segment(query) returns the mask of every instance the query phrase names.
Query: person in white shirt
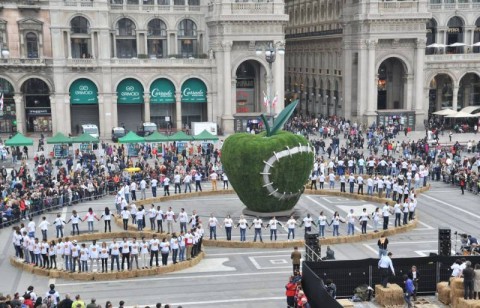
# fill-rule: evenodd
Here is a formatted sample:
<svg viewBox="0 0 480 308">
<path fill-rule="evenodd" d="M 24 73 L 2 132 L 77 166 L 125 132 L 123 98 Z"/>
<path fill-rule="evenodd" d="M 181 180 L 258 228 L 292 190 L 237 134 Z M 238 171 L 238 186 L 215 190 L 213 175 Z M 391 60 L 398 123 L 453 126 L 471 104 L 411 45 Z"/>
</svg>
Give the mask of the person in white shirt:
<svg viewBox="0 0 480 308">
<path fill-rule="evenodd" d="M 161 211 L 161 206 L 157 206 L 156 214 L 157 232 L 158 233 L 163 233 L 163 224 L 164 214 L 162 210 Z"/>
<path fill-rule="evenodd" d="M 270 239 L 272 242 L 273 238 L 276 242 L 277 238 L 277 225 L 283 226 L 276 218 L 274 215 L 265 228 L 266 230 L 269 226 L 270 228 Z"/>
<path fill-rule="evenodd" d="M 357 194 L 360 194 L 360 192 L 363 196 L 363 190 L 364 180 L 362 176 L 360 175 L 359 175 L 356 180 L 356 181 L 358 185 Z"/>
<path fill-rule="evenodd" d="M 164 192 L 164 196 L 170 196 L 169 188 L 170 178 L 168 177 L 164 177 L 163 182 Z"/>
<path fill-rule="evenodd" d="M 405 202 L 404 201 L 402 210 L 403 214 L 403 223 L 404 225 L 408 224 L 409 208 L 410 203 L 408 199 L 407 202 Z"/>
<path fill-rule="evenodd" d="M 147 214 L 149 219 L 151 227 L 151 231 L 155 231 L 156 229 L 156 220 L 157 212 L 154 204 L 151 204 L 151 207 L 146 214 L 146 216 Z"/>
<path fill-rule="evenodd" d="M 324 173 L 320 173 L 320 175 L 318 177 L 319 185 L 319 189 L 323 189 L 324 187 L 325 177 Z"/>
<path fill-rule="evenodd" d="M 335 176 L 333 172 L 334 171 L 331 171 L 328 176 L 329 178 L 329 187 L 330 189 L 334 189 L 335 183 Z"/>
<path fill-rule="evenodd" d="M 159 260 L 158 255 L 160 247 L 160 241 L 158 240 L 156 235 L 154 234 L 152 239 L 150 241 L 150 267 L 154 266 L 153 265 L 153 258 L 155 257 L 157 268 L 159 265 Z"/>
<path fill-rule="evenodd" d="M 64 234 L 63 232 L 64 226 L 67 223 L 61 218 L 61 214 L 57 214 L 57 216 L 53 224 L 55 225 L 56 231 L 56 237 L 59 238 L 63 238 Z"/>
<path fill-rule="evenodd" d="M 145 237 L 142 237 L 142 241 L 140 244 L 140 254 L 142 262 L 142 269 L 148 268 L 149 266 L 148 258 L 149 258 L 150 253 L 149 248 L 149 244 L 145 239 Z"/>
<path fill-rule="evenodd" d="M 95 218 L 98 222 L 100 220 L 95 213 L 94 213 L 92 208 L 90 207 L 87 212 L 83 220 L 83 221 L 87 221 L 88 225 L 88 230 L 89 232 L 93 232 L 94 230 L 94 225 L 93 225 Z"/>
<path fill-rule="evenodd" d="M 354 210 L 352 209 L 350 209 L 350 211 L 347 215 L 346 220 L 347 218 L 347 235 L 352 235 L 353 237 L 355 230 L 355 222 L 357 219 L 355 215 L 354 214 Z"/>
<path fill-rule="evenodd" d="M 181 193 L 181 175 L 176 170 L 174 177 L 174 193 L 177 194 L 177 190 L 178 188 L 178 193 Z"/>
<path fill-rule="evenodd" d="M 143 231 L 144 225 L 145 210 L 142 204 L 135 214 L 136 224 L 137 222 L 137 227 L 138 231 Z"/>
<path fill-rule="evenodd" d="M 180 232 L 185 232 L 187 231 L 188 215 L 185 211 L 185 209 L 183 208 L 181 208 L 181 212 L 178 215 L 179 222 L 180 226 Z"/>
<path fill-rule="evenodd" d="M 389 251 L 387 255 L 383 255 L 379 261 L 378 266 L 381 276 L 381 283 L 384 288 L 387 288 L 388 281 L 390 274 L 390 269 L 392 273 L 394 277 L 395 276 L 395 272 L 391 258 L 393 254 Z"/>
<path fill-rule="evenodd" d="M 229 216 L 231 215 L 227 215 L 227 217 L 225 218 L 223 223 L 225 228 L 226 235 L 227 241 L 230 241 L 231 239 L 233 223 L 233 219 Z"/>
<path fill-rule="evenodd" d="M 319 231 L 319 237 L 324 238 L 325 238 L 325 227 L 327 223 L 327 217 L 325 216 L 323 211 L 322 210 L 319 214 L 318 221 L 317 220 Z"/>
<path fill-rule="evenodd" d="M 108 267 L 109 249 L 107 248 L 107 244 L 106 242 L 102 242 L 99 254 L 101 260 L 102 268 L 102 273 L 107 272 L 108 272 Z M 100 269 L 96 270 L 99 271 L 99 270 Z"/>
<path fill-rule="evenodd" d="M 165 215 L 167 224 L 167 233 L 170 234 L 174 232 L 174 227 L 173 223 L 175 222 L 176 224 L 176 217 L 174 212 L 172 209 L 172 207 L 169 207 L 169 208 Z"/>
<path fill-rule="evenodd" d="M 185 261 L 185 256 L 186 246 L 184 232 L 180 232 L 180 235 L 178 236 L 179 248 L 179 256 L 178 254 L 179 260 L 180 262 Z"/>
<path fill-rule="evenodd" d="M 201 173 L 197 171 L 194 176 L 195 180 L 195 191 L 197 192 L 198 190 L 202 191 L 201 183 L 202 177 Z"/>
<path fill-rule="evenodd" d="M 130 267 L 130 255 L 131 245 L 130 240 L 129 242 L 127 238 L 123 238 L 122 242 L 120 244 L 120 248 L 122 256 L 121 266 L 122 272 L 124 269 L 124 264 L 126 260 L 127 265 L 127 269 L 131 268 Z"/>
<path fill-rule="evenodd" d="M 222 175 L 223 184 L 223 188 L 224 190 L 229 188 L 229 182 L 227 174 L 224 171 Z"/>
<path fill-rule="evenodd" d="M 415 217 L 415 211 L 417 204 L 417 200 L 418 199 L 414 198 L 408 202 L 408 198 L 407 201 L 409 204 L 409 221 L 413 220 Z"/>
<path fill-rule="evenodd" d="M 117 267 L 117 271 L 120 271 L 120 265 L 119 261 L 120 251 L 120 244 L 116 241 L 115 237 L 112 241 L 112 242 L 109 247 L 110 254 L 111 258 L 111 271 L 113 271 L 115 262 L 116 260 Z"/>
<path fill-rule="evenodd" d="M 263 226 L 263 222 L 262 219 L 257 216 L 252 222 L 251 227 L 250 225 L 249 230 L 253 225 L 254 227 L 255 232 L 254 237 L 254 242 L 256 242 L 257 236 L 258 234 L 260 242 L 263 242 L 261 231 Z"/>
<path fill-rule="evenodd" d="M 295 228 L 297 224 L 297 222 L 292 215 L 289 220 L 286 223 L 288 231 L 287 240 L 290 240 L 290 235 L 292 235 L 292 239 L 296 238 L 295 237 Z"/>
<path fill-rule="evenodd" d="M 127 207 L 124 207 L 120 214 L 122 218 L 123 222 L 123 228 L 124 230 L 128 230 L 128 223 L 130 216 L 130 211 L 128 211 Z"/>
<path fill-rule="evenodd" d="M 66 239 L 65 237 L 65 242 L 61 244 L 63 244 L 64 263 L 64 270 L 66 271 L 70 271 L 72 267 L 72 261 L 71 250 L 72 244 L 69 240 L 68 236 Z"/>
<path fill-rule="evenodd" d="M 78 226 L 79 222 L 83 221 L 78 215 L 76 210 L 74 210 L 72 211 L 72 215 L 70 218 L 67 222 L 68 223 L 72 222 L 72 235 L 75 235 L 75 230 L 77 230 L 77 235 L 81 234 L 80 233 L 79 228 Z"/>
<path fill-rule="evenodd" d="M 79 273 L 81 269 L 80 254 L 80 248 L 78 245 L 76 240 L 73 240 L 70 247 L 72 260 L 71 269 L 71 273 L 75 272 L 76 265 L 78 264 L 78 265 Z"/>
<path fill-rule="evenodd" d="M 90 268 L 93 273 L 93 266 L 94 262 L 96 262 L 97 272 L 99 269 L 99 265 L 100 251 L 100 247 L 96 242 L 96 240 L 93 240 L 91 245 L 89 246 L 88 250 L 90 261 Z"/>
<path fill-rule="evenodd" d="M 157 188 L 158 180 L 156 178 L 152 178 L 150 184 L 151 184 L 152 196 L 155 198 L 157 195 Z"/>
<path fill-rule="evenodd" d="M 125 182 L 124 189 L 124 196 L 128 204 L 130 201 L 130 186 L 126 183 Z"/>
<path fill-rule="evenodd" d="M 35 234 L 36 226 L 35 222 L 33 221 L 33 217 L 30 217 L 29 220 L 29 222 L 27 226 L 28 234 L 29 237 L 33 239 L 35 238 Z"/>
<path fill-rule="evenodd" d="M 136 191 L 137 185 L 135 181 L 131 181 L 133 182 L 130 185 L 130 193 L 132 197 L 132 201 L 136 201 L 137 200 L 136 197 Z"/>
<path fill-rule="evenodd" d="M 383 230 L 387 230 L 388 228 L 389 219 L 390 213 L 390 207 L 387 202 L 386 202 L 382 209 L 383 221 Z"/>
<path fill-rule="evenodd" d="M 47 239 L 48 226 L 51 224 L 47 221 L 45 215 L 43 218 L 42 216 L 42 220 L 39 225 L 38 228 L 40 228 L 42 235 L 42 241 L 46 241 Z"/>
<path fill-rule="evenodd" d="M 212 212 L 211 214 L 208 221 L 209 225 L 210 236 L 209 239 L 212 240 L 212 236 L 216 241 L 216 229 L 218 222 L 217 218 L 215 217 L 214 216 Z"/>
<path fill-rule="evenodd" d="M 56 245 L 55 241 L 51 241 L 48 249 L 49 263 L 49 265 L 48 269 L 57 269 L 57 265 L 56 256 L 57 252 L 56 249 Z"/>
<path fill-rule="evenodd" d="M 401 226 L 401 221 L 402 209 L 403 207 L 401 203 L 400 205 L 400 200 L 397 200 L 396 204 L 394 205 L 395 223 L 395 227 L 400 226 Z"/>
<path fill-rule="evenodd" d="M 246 241 L 246 230 L 248 226 L 248 223 L 246 219 L 245 219 L 243 215 L 241 215 L 236 227 L 236 228 L 240 228 L 240 241 Z"/>
<path fill-rule="evenodd" d="M 104 231 L 106 234 L 107 230 L 107 225 L 108 227 L 109 232 L 111 232 L 111 216 L 113 215 L 110 211 L 108 207 L 105 207 L 105 209 L 103 213 L 100 218 L 103 218 L 104 222 Z"/>
<path fill-rule="evenodd" d="M 177 263 L 177 259 L 179 247 L 179 240 L 176 234 L 177 233 L 173 233 L 170 242 L 170 247 L 172 254 L 172 260 L 173 264 L 175 264 Z"/>
<path fill-rule="evenodd" d="M 146 179 L 142 179 L 140 182 L 141 199 L 146 199 L 146 188 L 147 184 L 145 180 Z M 132 198 L 133 200 L 133 195 Z"/>
<path fill-rule="evenodd" d="M 370 217 L 367 213 L 367 212 L 366 208 L 363 208 L 362 214 L 361 214 L 359 219 L 361 226 L 361 230 L 362 234 L 366 234 L 367 232 L 367 223 L 369 219 L 370 221 Z"/>
<path fill-rule="evenodd" d="M 184 177 L 183 182 L 185 186 L 184 191 L 185 194 L 187 191 L 188 188 L 189 192 L 191 192 L 191 187 L 192 177 L 188 172 Z"/>
<path fill-rule="evenodd" d="M 130 270 L 132 270 L 133 266 L 133 262 L 135 259 L 136 264 L 136 268 L 138 271 L 139 267 L 138 260 L 139 251 L 140 253 L 141 244 L 137 242 L 136 237 L 133 237 L 131 244 L 130 260 L 129 269 Z"/>
<path fill-rule="evenodd" d="M 130 213 L 132 220 L 132 224 L 136 224 L 136 219 L 137 207 L 135 203 L 131 203 L 129 206 Z"/>
<path fill-rule="evenodd" d="M 160 244 L 160 250 L 162 258 L 162 264 L 163 266 L 167 266 L 169 253 L 170 251 L 170 243 L 165 239 L 167 238 L 163 238 L 161 243 Z"/>
<path fill-rule="evenodd" d="M 81 246 L 79 254 L 80 254 L 80 258 L 79 260 L 81 264 L 81 266 L 79 270 L 82 272 L 88 272 L 88 267 L 89 251 L 87 247 L 86 249 L 86 244 L 82 242 Z"/>
<path fill-rule="evenodd" d="M 217 184 L 218 174 L 214 171 L 212 171 L 209 177 L 211 181 L 212 187 L 212 191 L 216 191 L 217 189 Z"/>
<path fill-rule="evenodd" d="M 367 180 L 367 195 L 373 195 L 373 192 L 374 182 L 372 177 L 369 177 Z"/>
<path fill-rule="evenodd" d="M 316 226 L 315 222 L 314 222 L 312 217 L 311 216 L 309 212 L 306 217 L 305 216 L 300 225 L 301 228 L 304 224 L 305 226 L 305 235 L 309 232 L 311 232 L 311 228 L 312 224 Z"/>
</svg>

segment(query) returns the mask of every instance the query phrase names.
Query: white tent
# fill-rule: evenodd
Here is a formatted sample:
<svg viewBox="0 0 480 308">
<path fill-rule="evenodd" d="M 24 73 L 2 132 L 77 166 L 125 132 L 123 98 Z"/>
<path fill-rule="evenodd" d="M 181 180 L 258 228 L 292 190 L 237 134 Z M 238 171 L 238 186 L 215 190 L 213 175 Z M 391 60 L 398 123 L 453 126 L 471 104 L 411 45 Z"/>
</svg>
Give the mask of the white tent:
<svg viewBox="0 0 480 308">
<path fill-rule="evenodd" d="M 480 106 L 467 106 L 460 110 L 460 112 L 470 113 L 471 114 L 475 111 L 479 109 L 480 109 Z"/>
<path fill-rule="evenodd" d="M 460 111 L 456 113 L 451 115 L 447 115 L 446 118 L 468 118 L 479 117 L 480 115 L 480 114 L 476 114 L 476 115 Z"/>
<path fill-rule="evenodd" d="M 453 110 L 448 108 L 447 109 L 443 109 L 439 111 L 437 111 L 433 113 L 435 115 L 439 115 L 444 116 L 453 115 L 457 113 Z"/>
<path fill-rule="evenodd" d="M 425 47 L 430 48 L 442 48 L 446 47 L 446 45 L 437 43 L 434 43 Z"/>
<path fill-rule="evenodd" d="M 462 47 L 467 45 L 465 43 L 457 42 L 449 45 L 447 46 L 451 47 Z"/>
</svg>

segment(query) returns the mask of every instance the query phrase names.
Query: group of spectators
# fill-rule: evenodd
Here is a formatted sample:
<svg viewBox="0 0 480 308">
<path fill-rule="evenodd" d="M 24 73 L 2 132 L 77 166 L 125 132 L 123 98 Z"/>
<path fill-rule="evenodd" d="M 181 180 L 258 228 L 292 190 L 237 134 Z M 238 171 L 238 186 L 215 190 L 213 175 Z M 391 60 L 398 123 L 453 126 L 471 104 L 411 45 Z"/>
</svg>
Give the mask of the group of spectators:
<svg viewBox="0 0 480 308">
<path fill-rule="evenodd" d="M 61 295 L 55 288 L 55 284 L 50 284 L 48 289 L 43 296 L 35 291 L 35 286 L 29 286 L 23 294 L 17 292 L 12 295 L 9 294 L 5 295 L 0 293 L 0 308 L 102 308 L 102 305 L 97 302 L 96 298 L 91 298 L 88 304 L 79 294 L 72 296 L 69 294 Z M 156 303 L 155 306 L 145 306 L 145 308 L 173 308 L 173 306 L 168 304 L 163 305 L 160 303 Z M 104 308 L 114 308 L 112 301 L 106 300 Z M 124 308 L 126 303 L 121 299 L 115 307 Z M 183 306 L 176 306 L 176 308 L 180 308 Z"/>
<path fill-rule="evenodd" d="M 308 302 L 308 299 L 303 290 L 302 286 L 302 282 L 301 278 L 302 278 L 300 271 L 296 270 L 298 271 L 294 271 L 293 275 L 289 277 L 289 280 L 285 287 L 286 291 L 285 293 L 287 300 L 287 308 L 311 308 L 311 306 Z"/>
</svg>

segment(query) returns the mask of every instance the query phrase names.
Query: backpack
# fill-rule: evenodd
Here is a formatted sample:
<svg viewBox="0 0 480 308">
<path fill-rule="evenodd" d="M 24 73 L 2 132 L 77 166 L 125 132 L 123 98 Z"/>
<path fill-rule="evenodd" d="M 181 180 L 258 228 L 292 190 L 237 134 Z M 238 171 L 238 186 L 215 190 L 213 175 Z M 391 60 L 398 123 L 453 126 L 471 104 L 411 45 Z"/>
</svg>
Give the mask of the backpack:
<svg viewBox="0 0 480 308">
<path fill-rule="evenodd" d="M 359 286 L 354 289 L 354 296 L 362 301 L 369 301 L 371 296 L 371 292 L 369 289 L 368 285 L 364 284 Z"/>
</svg>

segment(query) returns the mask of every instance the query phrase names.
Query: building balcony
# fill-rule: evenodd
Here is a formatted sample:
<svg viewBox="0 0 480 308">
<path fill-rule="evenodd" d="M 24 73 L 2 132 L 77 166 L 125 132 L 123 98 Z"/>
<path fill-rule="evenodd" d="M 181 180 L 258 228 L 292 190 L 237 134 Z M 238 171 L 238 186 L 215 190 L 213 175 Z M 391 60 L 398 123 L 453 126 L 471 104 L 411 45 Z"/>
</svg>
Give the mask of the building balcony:
<svg viewBox="0 0 480 308">
<path fill-rule="evenodd" d="M 110 62 L 112 66 L 135 67 L 209 67 L 213 65 L 213 60 L 209 59 L 189 58 L 179 58 L 172 57 L 168 58 L 149 58 L 145 59 L 131 58 L 126 59 L 118 58 L 112 58 Z"/>
<path fill-rule="evenodd" d="M 263 15 L 276 15 L 277 19 L 288 21 L 288 15 L 285 15 L 284 8 L 284 3 L 276 0 L 267 2 L 238 2 L 230 0 L 231 1 L 222 1 L 216 2 L 218 1 L 212 2 L 208 5 L 208 17 L 212 19 L 217 19 L 227 15 L 230 19 L 233 16 L 251 16 L 254 20 L 254 16 Z"/>
<path fill-rule="evenodd" d="M 47 59 L 43 58 L 41 59 L 19 58 L 9 58 L 7 59 L 3 58 L 5 59 L 0 59 L 0 67 L 14 67 L 18 66 L 23 67 L 39 67 L 46 66 L 52 64 L 52 63 L 51 59 Z"/>
<path fill-rule="evenodd" d="M 426 55 L 425 58 L 425 62 L 428 63 L 453 62 L 452 65 L 456 65 L 460 62 L 480 62 L 480 53 L 457 53 L 455 54 L 440 54 Z"/>
<path fill-rule="evenodd" d="M 429 10 L 432 11 L 441 11 L 446 10 L 444 11 L 459 10 L 476 10 L 480 9 L 480 2 L 472 2 L 470 3 L 429 3 Z"/>
<path fill-rule="evenodd" d="M 125 11 L 132 11 L 155 12 L 197 12 L 201 11 L 201 7 L 197 5 L 177 5 L 169 4 L 171 5 L 143 4 L 129 4 L 125 3 L 121 4 L 115 4 L 111 3 L 113 4 L 109 4 L 110 10 L 114 12 Z"/>
</svg>

